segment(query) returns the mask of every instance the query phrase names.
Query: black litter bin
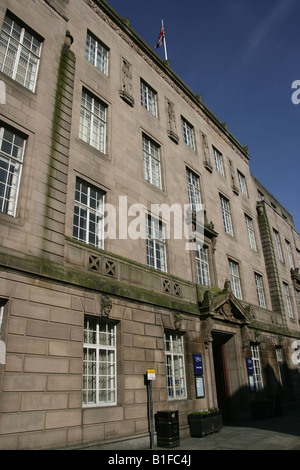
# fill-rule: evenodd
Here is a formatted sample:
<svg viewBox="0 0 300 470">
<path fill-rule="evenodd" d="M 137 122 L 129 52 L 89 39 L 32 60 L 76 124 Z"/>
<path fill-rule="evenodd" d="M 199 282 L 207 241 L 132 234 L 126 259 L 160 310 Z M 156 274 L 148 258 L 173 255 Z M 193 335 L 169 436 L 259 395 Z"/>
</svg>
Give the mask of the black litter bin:
<svg viewBox="0 0 300 470">
<path fill-rule="evenodd" d="M 158 411 L 155 417 L 155 424 L 157 435 L 157 446 L 159 447 L 172 448 L 178 446 L 180 443 L 179 430 L 178 411 Z"/>
</svg>

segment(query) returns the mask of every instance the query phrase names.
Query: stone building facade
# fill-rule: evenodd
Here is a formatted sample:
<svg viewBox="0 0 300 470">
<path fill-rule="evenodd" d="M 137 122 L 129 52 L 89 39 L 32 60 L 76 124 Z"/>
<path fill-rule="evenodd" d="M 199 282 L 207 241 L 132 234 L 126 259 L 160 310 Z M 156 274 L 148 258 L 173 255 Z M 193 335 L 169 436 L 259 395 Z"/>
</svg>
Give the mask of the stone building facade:
<svg viewBox="0 0 300 470">
<path fill-rule="evenodd" d="M 191 91 L 173 71 L 131 28 L 129 19 L 120 17 L 104 0 L 2 0 L 0 7 L 1 41 L 0 51 L 1 111 L 0 188 L 0 449 L 52 449 L 96 443 L 119 448 L 149 446 L 149 434 L 147 369 L 156 370 L 152 388 L 154 413 L 160 410 L 178 410 L 181 436 L 188 432 L 187 416 L 192 410 L 219 406 L 225 421 L 249 417 L 251 404 L 259 395 L 277 395 L 285 406 L 300 399 L 299 347 L 300 343 L 300 241 L 291 216 L 252 175 L 249 168 L 249 153 L 203 103 L 200 96 Z M 195 375 L 194 360 L 202 358 L 203 371 Z M 247 363 L 250 358 L 255 369 L 248 375 Z M 204 389 L 199 391 L 195 382 L 200 376 Z M 175 230 L 185 228 L 180 237 Z"/>
</svg>

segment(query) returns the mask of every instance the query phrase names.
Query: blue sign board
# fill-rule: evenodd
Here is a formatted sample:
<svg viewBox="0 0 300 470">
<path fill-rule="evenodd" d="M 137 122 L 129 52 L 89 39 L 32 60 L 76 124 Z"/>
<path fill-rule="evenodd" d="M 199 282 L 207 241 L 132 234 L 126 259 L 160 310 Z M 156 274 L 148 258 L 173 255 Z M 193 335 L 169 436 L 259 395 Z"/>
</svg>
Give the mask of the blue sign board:
<svg viewBox="0 0 300 470">
<path fill-rule="evenodd" d="M 194 375 L 203 375 L 203 369 L 202 354 L 193 354 L 193 359 L 194 371 Z"/>
<path fill-rule="evenodd" d="M 253 361 L 251 357 L 246 357 L 246 358 L 247 369 L 248 375 L 250 375 L 254 374 L 253 363 Z"/>
</svg>

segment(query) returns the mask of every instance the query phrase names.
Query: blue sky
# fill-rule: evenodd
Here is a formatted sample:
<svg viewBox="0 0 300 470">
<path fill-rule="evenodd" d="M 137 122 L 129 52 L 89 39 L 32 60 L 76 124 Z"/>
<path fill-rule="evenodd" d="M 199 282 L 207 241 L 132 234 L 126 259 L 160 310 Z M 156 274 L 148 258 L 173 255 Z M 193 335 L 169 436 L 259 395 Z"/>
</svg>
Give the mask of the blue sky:
<svg viewBox="0 0 300 470">
<path fill-rule="evenodd" d="M 300 233 L 300 187 L 299 183 L 300 163 L 300 104 L 293 104 L 292 99 L 293 92 L 300 103 L 300 91 L 292 88 L 293 81 L 300 80 L 300 0 L 188 0 L 184 2 L 177 0 L 152 0 L 148 2 L 137 0 L 108 0 L 109 4 L 122 16 L 130 19 L 132 28 L 164 59 L 164 48 L 155 49 L 160 30 L 162 18 L 164 22 L 168 57 L 172 70 L 197 94 L 201 94 L 205 104 L 222 122 L 226 122 L 229 130 L 241 144 L 249 146 L 251 172 L 293 216 L 296 228 Z"/>
</svg>

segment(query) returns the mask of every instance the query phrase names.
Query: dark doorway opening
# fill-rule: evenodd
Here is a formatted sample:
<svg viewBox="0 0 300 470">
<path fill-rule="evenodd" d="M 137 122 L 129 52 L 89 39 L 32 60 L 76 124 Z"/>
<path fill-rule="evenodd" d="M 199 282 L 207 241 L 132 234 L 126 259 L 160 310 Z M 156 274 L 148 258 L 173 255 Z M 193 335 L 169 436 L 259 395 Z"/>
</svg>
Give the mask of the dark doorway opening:
<svg viewBox="0 0 300 470">
<path fill-rule="evenodd" d="M 229 384 L 229 375 L 227 353 L 226 348 L 226 344 L 232 337 L 231 335 L 213 332 L 213 354 L 215 374 L 216 389 L 218 402 L 218 407 L 221 408 L 223 421 L 231 421 L 231 396 Z"/>
</svg>

